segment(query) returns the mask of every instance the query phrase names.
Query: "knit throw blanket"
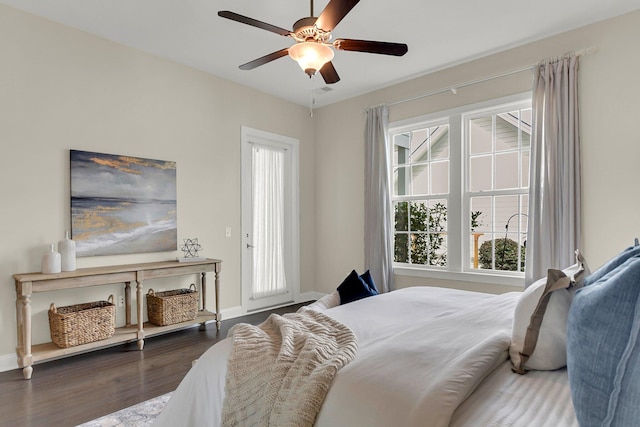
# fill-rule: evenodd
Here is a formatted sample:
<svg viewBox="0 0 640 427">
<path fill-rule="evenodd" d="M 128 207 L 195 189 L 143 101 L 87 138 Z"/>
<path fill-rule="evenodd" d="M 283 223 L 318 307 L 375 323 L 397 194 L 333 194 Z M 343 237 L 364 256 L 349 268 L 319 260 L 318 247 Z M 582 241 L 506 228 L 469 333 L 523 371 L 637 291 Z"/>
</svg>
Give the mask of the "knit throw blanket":
<svg viewBox="0 0 640 427">
<path fill-rule="evenodd" d="M 357 350 L 357 340 L 352 331 L 343 324 L 319 312 L 304 307 L 297 312 L 280 316 L 273 313 L 262 325 L 237 324 L 230 330 L 229 335 L 233 337 L 233 346 L 228 363 L 222 414 L 222 426 L 297 426 L 312 426 L 336 372 L 354 358 Z"/>
</svg>

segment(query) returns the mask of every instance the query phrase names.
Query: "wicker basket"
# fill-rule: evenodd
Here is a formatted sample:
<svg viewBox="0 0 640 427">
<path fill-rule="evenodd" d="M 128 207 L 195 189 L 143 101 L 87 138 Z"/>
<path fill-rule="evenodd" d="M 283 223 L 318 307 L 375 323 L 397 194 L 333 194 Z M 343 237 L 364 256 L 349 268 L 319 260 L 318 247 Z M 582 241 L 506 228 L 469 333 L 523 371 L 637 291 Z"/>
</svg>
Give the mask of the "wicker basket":
<svg viewBox="0 0 640 427">
<path fill-rule="evenodd" d="M 155 293 L 151 288 L 147 295 L 147 304 L 148 318 L 150 322 L 156 325 L 163 326 L 188 321 L 195 319 L 197 314 L 199 297 L 194 283 L 188 289 L 182 289 L 160 292 Z"/>
<path fill-rule="evenodd" d="M 52 303 L 48 313 L 51 337 L 54 344 L 62 348 L 66 348 L 97 341 L 109 338 L 115 333 L 115 315 L 116 309 L 113 303 L 113 295 L 109 295 L 108 301 L 100 301 L 55 308 L 57 307 Z"/>
</svg>

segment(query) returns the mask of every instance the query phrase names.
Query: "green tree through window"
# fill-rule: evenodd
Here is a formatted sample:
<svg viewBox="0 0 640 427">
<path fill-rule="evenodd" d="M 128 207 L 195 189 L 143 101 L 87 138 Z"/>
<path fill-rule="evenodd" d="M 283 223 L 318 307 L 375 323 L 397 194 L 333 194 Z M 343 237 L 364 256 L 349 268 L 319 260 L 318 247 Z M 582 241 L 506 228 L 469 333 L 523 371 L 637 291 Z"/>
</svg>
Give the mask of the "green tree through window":
<svg viewBox="0 0 640 427">
<path fill-rule="evenodd" d="M 444 203 L 436 202 L 430 206 L 425 202 L 400 202 L 395 204 L 395 229 L 404 231 L 395 235 L 395 262 L 439 266 L 446 266 L 447 262 L 446 240 L 447 220 L 447 208 Z M 481 215 L 481 211 L 471 212 L 471 230 L 473 231 L 479 226 L 478 219 Z"/>
</svg>

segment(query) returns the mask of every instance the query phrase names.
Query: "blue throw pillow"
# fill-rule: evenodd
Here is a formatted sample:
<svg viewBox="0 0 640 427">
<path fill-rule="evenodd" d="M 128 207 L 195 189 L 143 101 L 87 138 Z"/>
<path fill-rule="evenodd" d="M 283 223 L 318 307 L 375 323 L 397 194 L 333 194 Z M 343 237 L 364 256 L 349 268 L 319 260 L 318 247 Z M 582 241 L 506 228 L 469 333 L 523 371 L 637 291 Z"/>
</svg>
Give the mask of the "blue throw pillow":
<svg viewBox="0 0 640 427">
<path fill-rule="evenodd" d="M 367 285 L 369 289 L 373 295 L 377 295 L 379 293 L 372 277 L 369 270 L 366 271 L 366 272 L 361 275 L 360 276 L 360 277 Z"/>
<path fill-rule="evenodd" d="M 599 280 L 606 275 L 617 268 L 627 260 L 632 257 L 640 254 L 640 245 L 636 244 L 634 246 L 630 246 L 615 257 L 610 260 L 598 269 L 584 279 L 583 286 L 588 286 Z"/>
<path fill-rule="evenodd" d="M 344 280 L 337 289 L 340 296 L 340 303 L 344 304 L 377 294 L 376 290 L 374 294 L 370 289 L 368 284 L 358 274 L 354 269 Z"/>
<path fill-rule="evenodd" d="M 640 415 L 640 256 L 630 258 L 597 280 L 577 291 L 570 309 L 567 328 L 567 365 L 572 398 L 577 418 L 581 427 L 604 426 L 625 426 L 639 425 Z"/>
</svg>

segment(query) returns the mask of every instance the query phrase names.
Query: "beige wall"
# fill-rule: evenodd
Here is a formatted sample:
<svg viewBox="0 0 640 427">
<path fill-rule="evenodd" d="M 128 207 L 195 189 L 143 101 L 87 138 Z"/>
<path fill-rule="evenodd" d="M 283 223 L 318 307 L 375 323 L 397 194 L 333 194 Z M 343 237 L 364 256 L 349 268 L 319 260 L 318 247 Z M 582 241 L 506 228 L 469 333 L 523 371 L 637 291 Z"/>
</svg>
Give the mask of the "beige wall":
<svg viewBox="0 0 640 427">
<path fill-rule="evenodd" d="M 69 149 L 76 149 L 177 161 L 178 239 L 197 236 L 203 247 L 202 256 L 223 259 L 221 301 L 224 310 L 240 306 L 240 134 L 242 125 L 300 139 L 301 255 L 301 292 L 312 292 L 314 272 L 314 174 L 312 122 L 307 109 L 177 64 L 0 5 L 0 138 L 2 150 L 0 156 L 0 237 L 0 366 L 15 365 L 15 295 L 12 273 L 40 271 L 40 257 L 50 244 L 61 239 L 70 226 L 69 195 Z M 38 294 L 33 297 L 34 343 L 50 341 L 46 311 L 50 302 L 62 305 L 105 299 L 111 292 L 122 292 L 121 287 L 113 286 L 75 292 Z M 141 262 L 172 259 L 182 254 L 178 252 L 86 258 L 78 258 L 78 267 Z M 147 284 L 167 289 L 195 278 L 182 278 L 179 282 Z M 124 311 L 119 309 L 117 315 L 120 325 L 124 320 Z M 232 227 L 232 238 L 225 238 L 226 226 Z"/>
<path fill-rule="evenodd" d="M 640 11 L 576 30 L 412 80 L 366 95 L 320 109 L 314 114 L 316 175 L 316 254 L 319 267 L 316 271 L 316 290 L 327 292 L 335 288 L 352 268 L 364 269 L 363 240 L 363 157 L 364 111 L 369 107 L 384 103 L 388 104 L 459 84 L 505 73 L 530 66 L 545 58 L 557 56 L 569 51 L 597 47 L 597 53 L 582 57 L 580 72 L 580 94 L 583 183 L 583 251 L 591 267 L 597 267 L 632 242 L 632 238 L 640 234 L 640 200 L 637 189 L 640 178 L 640 137 L 635 124 L 640 113 L 640 86 L 637 82 L 637 71 L 640 66 Z M 389 107 L 391 122 L 472 103 L 531 90 L 532 74 L 528 71 L 458 90 L 458 94 L 446 93 Z M 496 292 L 518 289 L 511 287 L 396 276 L 396 284 L 400 287 L 422 284 L 439 285 Z"/>
</svg>

